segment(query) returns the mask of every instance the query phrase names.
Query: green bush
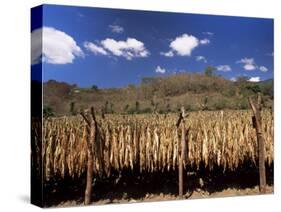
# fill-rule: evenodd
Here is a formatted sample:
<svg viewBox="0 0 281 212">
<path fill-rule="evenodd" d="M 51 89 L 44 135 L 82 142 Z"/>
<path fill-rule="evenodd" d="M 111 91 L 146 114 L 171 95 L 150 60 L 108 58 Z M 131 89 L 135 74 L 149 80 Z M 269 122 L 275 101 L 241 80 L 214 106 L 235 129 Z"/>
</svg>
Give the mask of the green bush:
<svg viewBox="0 0 281 212">
<path fill-rule="evenodd" d="M 55 114 L 53 110 L 50 106 L 44 106 L 43 109 L 43 115 L 45 118 L 50 117 L 56 116 L 55 115 Z"/>
<path fill-rule="evenodd" d="M 238 109 L 248 109 L 249 107 L 248 102 L 246 98 L 242 98 L 244 99 L 240 100 L 240 102 L 238 102 Z"/>
<path fill-rule="evenodd" d="M 227 105 L 227 101 L 224 99 L 223 99 L 219 101 L 214 104 L 214 109 L 216 110 L 220 110 L 224 109 Z"/>
</svg>

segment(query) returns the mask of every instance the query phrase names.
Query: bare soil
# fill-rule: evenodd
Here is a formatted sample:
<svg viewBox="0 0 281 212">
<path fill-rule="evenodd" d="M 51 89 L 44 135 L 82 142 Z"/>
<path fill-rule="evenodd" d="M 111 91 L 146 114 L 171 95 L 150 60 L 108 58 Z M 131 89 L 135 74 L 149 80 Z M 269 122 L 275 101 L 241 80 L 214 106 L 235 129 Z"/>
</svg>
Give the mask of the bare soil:
<svg viewBox="0 0 281 212">
<path fill-rule="evenodd" d="M 128 203 L 143 202 L 158 201 L 175 200 L 179 199 L 178 194 L 178 175 L 177 171 L 161 171 L 154 173 L 140 173 L 136 171 L 124 170 L 122 173 L 112 172 L 110 177 L 101 179 L 95 179 L 93 183 L 92 194 L 92 204 L 96 205 L 120 203 Z M 216 167 L 211 171 L 203 168 L 198 170 L 188 171 L 184 177 L 184 194 L 183 199 L 213 198 L 218 197 L 225 197 L 247 195 L 256 195 L 260 194 L 258 185 L 259 183 L 259 176 L 257 168 L 253 165 L 249 164 L 245 164 L 234 171 L 225 171 Z M 83 205 L 85 184 L 85 175 L 77 179 L 67 178 L 55 180 L 46 184 L 44 191 L 45 207 L 63 207 Z M 266 168 L 267 186 L 267 190 L 266 194 L 273 194 L 274 190 L 273 179 L 273 165 Z"/>
</svg>

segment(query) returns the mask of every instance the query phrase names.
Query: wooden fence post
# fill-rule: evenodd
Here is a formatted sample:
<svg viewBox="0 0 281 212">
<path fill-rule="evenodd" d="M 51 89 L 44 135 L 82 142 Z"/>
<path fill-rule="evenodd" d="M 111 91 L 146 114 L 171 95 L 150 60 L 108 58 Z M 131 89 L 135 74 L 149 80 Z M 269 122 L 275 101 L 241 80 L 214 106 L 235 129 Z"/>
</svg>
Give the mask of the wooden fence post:
<svg viewBox="0 0 281 212">
<path fill-rule="evenodd" d="M 83 118 L 87 124 L 87 149 L 87 168 L 86 185 L 85 192 L 84 203 L 85 205 L 89 205 L 91 202 L 92 185 L 93 177 L 93 155 L 93 146 L 95 142 L 96 138 L 97 128 L 97 124 L 96 119 L 93 108 L 91 108 L 92 120 L 89 115 L 87 118 L 83 112 L 80 113 Z"/>
<path fill-rule="evenodd" d="M 184 118 L 187 117 L 187 114 L 185 114 L 185 110 L 183 106 L 181 109 L 181 114 L 180 112 L 179 118 L 176 125 L 178 129 L 181 123 L 181 140 L 178 144 L 178 170 L 179 192 L 179 197 L 182 198 L 183 198 L 183 161 L 185 157 L 185 123 Z"/>
<path fill-rule="evenodd" d="M 87 155 L 87 173 L 86 182 L 85 197 L 85 201 L 84 199 L 85 205 L 89 205 L 91 202 L 92 185 L 93 177 L 93 150 L 92 141 L 93 143 L 95 139 L 94 135 L 95 135 L 93 123 L 91 123 L 90 132 L 89 143 L 91 144 L 88 146 Z"/>
<path fill-rule="evenodd" d="M 254 115 L 252 121 L 253 119 L 253 125 L 256 130 L 258 146 L 258 153 L 259 171 L 259 187 L 260 193 L 266 193 L 266 180 L 265 161 L 265 154 L 264 139 L 262 129 L 262 121 L 261 112 L 262 108 L 261 103 L 261 95 L 259 92 L 258 95 L 257 104 L 254 104 L 251 97 L 248 98 L 249 104 L 252 110 Z"/>
</svg>

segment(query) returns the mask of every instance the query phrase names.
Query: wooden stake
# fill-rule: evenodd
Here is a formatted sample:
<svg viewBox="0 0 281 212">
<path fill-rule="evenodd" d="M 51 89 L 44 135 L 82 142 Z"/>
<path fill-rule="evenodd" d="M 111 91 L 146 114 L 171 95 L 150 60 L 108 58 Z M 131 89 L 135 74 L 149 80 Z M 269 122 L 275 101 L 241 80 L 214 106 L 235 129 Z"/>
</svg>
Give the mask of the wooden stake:
<svg viewBox="0 0 281 212">
<path fill-rule="evenodd" d="M 95 142 L 96 136 L 97 125 L 95 116 L 93 110 L 94 109 L 91 110 L 92 116 L 92 121 L 90 117 L 91 116 L 86 117 L 84 113 L 82 112 L 80 113 L 83 118 L 87 124 L 87 135 L 88 133 L 87 140 L 87 170 L 86 185 L 85 192 L 84 203 L 85 205 L 89 205 L 91 202 L 92 185 L 93 177 L 93 146 Z"/>
<path fill-rule="evenodd" d="M 93 143 L 95 139 L 94 137 L 95 133 L 94 126 L 91 126 L 90 131 L 90 136 L 89 141 L 90 139 L 90 146 L 88 146 L 87 157 L 88 157 L 87 164 L 87 173 L 86 184 L 85 195 L 85 199 L 84 201 L 85 205 L 89 205 L 91 202 L 92 185 L 93 177 L 93 150 L 92 141 Z"/>
<path fill-rule="evenodd" d="M 179 197 L 182 198 L 183 198 L 183 162 L 185 155 L 185 125 L 184 118 L 188 116 L 185 113 L 184 107 L 181 108 L 181 114 L 180 112 L 179 118 L 176 124 L 177 127 L 179 127 L 181 123 L 181 140 L 178 147 L 178 170 L 179 192 Z"/>
<path fill-rule="evenodd" d="M 258 97 L 257 104 L 255 105 L 252 100 L 250 96 L 248 99 L 249 103 L 254 115 L 253 119 L 253 125 L 256 130 L 258 145 L 258 153 L 259 171 L 259 187 L 260 193 L 266 193 L 266 180 L 265 161 L 265 154 L 264 139 L 262 131 L 262 123 L 261 112 L 262 108 L 261 103 L 261 95 L 262 94 L 258 93 Z"/>
<path fill-rule="evenodd" d="M 180 144 L 179 149 L 181 148 L 179 156 L 178 154 L 179 160 L 178 168 L 179 176 L 179 197 L 182 198 L 183 196 L 183 159 L 182 155 L 183 157 L 183 152 L 184 152 L 182 148 L 184 146 L 182 145 L 184 138 L 184 124 L 182 124 L 182 133 L 183 133 L 181 137 L 181 141 Z"/>
</svg>

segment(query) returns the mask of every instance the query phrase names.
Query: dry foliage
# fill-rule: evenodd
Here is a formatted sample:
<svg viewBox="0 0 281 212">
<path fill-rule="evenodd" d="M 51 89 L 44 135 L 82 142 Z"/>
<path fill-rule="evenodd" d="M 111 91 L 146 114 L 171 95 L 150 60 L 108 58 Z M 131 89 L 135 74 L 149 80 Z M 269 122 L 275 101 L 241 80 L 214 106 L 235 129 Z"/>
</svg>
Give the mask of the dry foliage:
<svg viewBox="0 0 281 212">
<path fill-rule="evenodd" d="M 120 171 L 125 168 L 150 171 L 176 170 L 178 162 L 178 146 L 180 142 L 181 131 L 176 128 L 177 114 L 159 115 L 107 115 L 105 119 L 98 117 L 99 141 L 90 141 L 94 143 L 94 176 L 109 176 L 112 170 Z M 252 126 L 251 111 L 227 111 L 221 112 L 217 111 L 213 112 L 205 111 L 207 112 L 192 112 L 185 122 L 186 128 L 190 127 L 190 131 L 185 137 L 186 147 L 185 151 L 184 166 L 199 169 L 200 164 L 210 169 L 215 166 L 219 166 L 228 169 L 234 170 L 242 163 L 246 161 L 257 163 L 258 155 L 257 141 L 255 130 Z M 67 175 L 74 177 L 78 177 L 86 171 L 87 163 L 87 137 L 86 124 L 80 116 L 72 116 L 74 117 L 52 118 L 45 119 L 43 125 L 43 142 L 42 151 L 44 176 L 47 181 L 53 176 L 58 176 L 63 177 Z M 265 138 L 266 163 L 270 165 L 273 161 L 273 119 L 272 114 L 268 111 L 262 111 L 263 124 L 262 128 Z M 36 124 L 33 128 L 36 132 Z M 42 157 L 38 153 L 36 157 Z M 35 143 L 39 139 L 34 139 Z M 97 156 L 101 154 L 101 158 Z"/>
</svg>

